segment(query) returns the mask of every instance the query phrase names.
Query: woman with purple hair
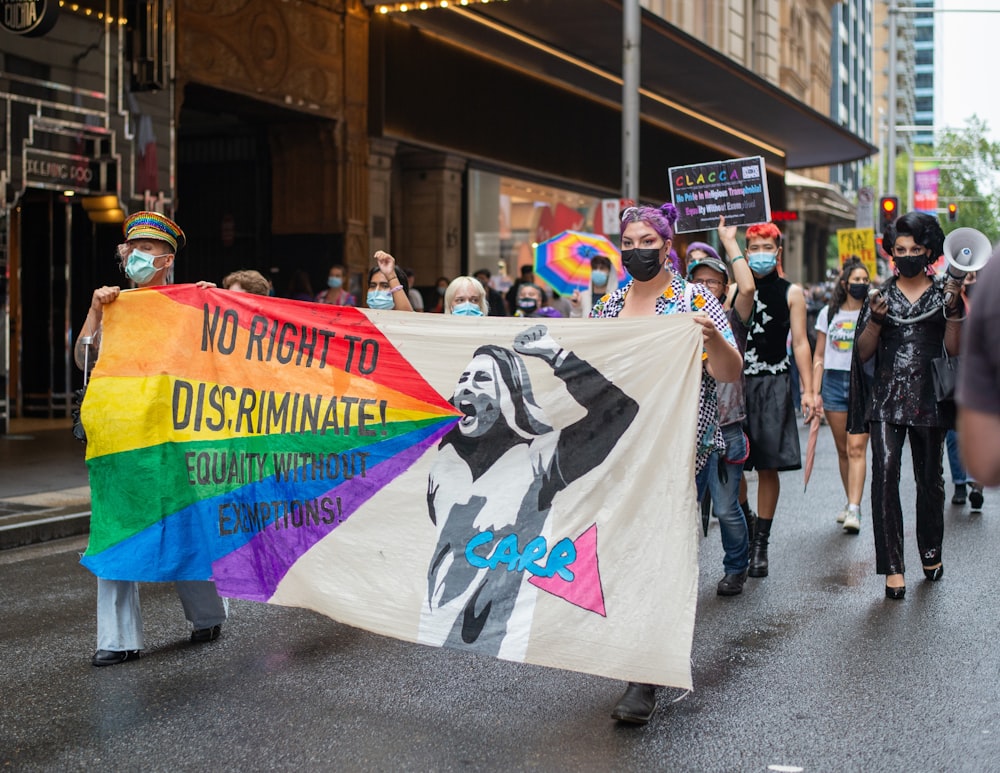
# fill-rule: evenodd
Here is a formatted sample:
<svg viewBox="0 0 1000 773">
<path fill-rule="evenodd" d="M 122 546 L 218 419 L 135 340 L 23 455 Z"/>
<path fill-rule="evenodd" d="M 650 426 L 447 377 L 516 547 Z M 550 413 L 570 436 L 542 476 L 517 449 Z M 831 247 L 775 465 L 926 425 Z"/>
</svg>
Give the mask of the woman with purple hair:
<svg viewBox="0 0 1000 773">
<path fill-rule="evenodd" d="M 590 313 L 590 317 L 638 317 L 690 312 L 704 312 L 705 316 L 694 316 L 693 323 L 701 326 L 705 357 L 699 404 L 696 473 L 702 469 L 714 451 L 725 449 L 719 422 L 716 381 L 729 382 L 741 378 L 743 362 L 725 312 L 716 297 L 702 286 L 688 283 L 670 261 L 673 232 L 678 213 L 673 204 L 667 203 L 659 207 L 628 207 L 621 213 L 621 240 L 623 265 L 632 278 L 625 285 L 596 303 Z M 629 682 L 628 688 L 612 712 L 612 717 L 623 722 L 646 724 L 656 708 L 655 685 Z"/>
</svg>

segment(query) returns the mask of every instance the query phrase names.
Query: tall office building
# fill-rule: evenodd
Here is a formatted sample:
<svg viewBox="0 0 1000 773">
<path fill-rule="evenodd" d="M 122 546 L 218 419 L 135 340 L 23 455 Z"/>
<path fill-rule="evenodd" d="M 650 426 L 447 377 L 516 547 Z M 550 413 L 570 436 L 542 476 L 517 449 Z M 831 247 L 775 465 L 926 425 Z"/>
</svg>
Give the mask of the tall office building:
<svg viewBox="0 0 1000 773">
<path fill-rule="evenodd" d="M 913 7 L 930 9 L 925 13 L 913 13 L 914 33 L 915 69 L 914 90 L 915 104 L 914 125 L 928 128 L 913 133 L 912 141 L 914 145 L 933 146 L 934 140 L 934 75 L 935 29 L 934 0 L 914 0 Z"/>
<path fill-rule="evenodd" d="M 831 47 L 831 67 L 833 74 L 830 95 L 830 116 L 843 126 L 869 141 L 874 140 L 873 47 L 873 0 L 847 0 L 836 5 L 833 10 L 833 41 Z M 862 162 L 858 161 L 831 167 L 829 180 L 846 192 L 857 190 L 862 184 Z"/>
</svg>

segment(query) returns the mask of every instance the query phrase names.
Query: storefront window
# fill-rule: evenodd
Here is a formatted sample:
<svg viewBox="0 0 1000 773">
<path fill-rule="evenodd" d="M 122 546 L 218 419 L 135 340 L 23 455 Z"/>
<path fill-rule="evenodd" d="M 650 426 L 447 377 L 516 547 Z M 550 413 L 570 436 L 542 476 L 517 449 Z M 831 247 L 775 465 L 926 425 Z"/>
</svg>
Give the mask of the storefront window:
<svg viewBox="0 0 1000 773">
<path fill-rule="evenodd" d="M 617 226 L 619 199 L 613 199 L 607 208 L 612 217 L 603 214 L 602 199 L 595 196 L 479 170 L 469 170 L 469 272 L 485 268 L 493 274 L 495 287 L 502 289 L 516 278 L 521 267 L 533 264 L 533 246 L 566 230 L 605 234 L 617 245 L 620 239 Z"/>
</svg>

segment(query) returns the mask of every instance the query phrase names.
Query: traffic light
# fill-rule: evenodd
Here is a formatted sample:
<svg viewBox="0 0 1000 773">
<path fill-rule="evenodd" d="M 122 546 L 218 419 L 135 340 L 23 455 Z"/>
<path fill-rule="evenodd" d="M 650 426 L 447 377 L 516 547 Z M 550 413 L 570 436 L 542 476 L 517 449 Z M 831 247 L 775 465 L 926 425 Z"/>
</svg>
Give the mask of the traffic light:
<svg viewBox="0 0 1000 773">
<path fill-rule="evenodd" d="M 957 222 L 957 217 L 958 209 L 957 204 L 952 202 L 947 204 L 947 217 L 949 222 Z"/>
<path fill-rule="evenodd" d="M 888 225 L 892 224 L 898 217 L 899 198 L 895 196 L 884 196 L 880 198 L 879 207 L 879 232 L 884 233 Z"/>
</svg>

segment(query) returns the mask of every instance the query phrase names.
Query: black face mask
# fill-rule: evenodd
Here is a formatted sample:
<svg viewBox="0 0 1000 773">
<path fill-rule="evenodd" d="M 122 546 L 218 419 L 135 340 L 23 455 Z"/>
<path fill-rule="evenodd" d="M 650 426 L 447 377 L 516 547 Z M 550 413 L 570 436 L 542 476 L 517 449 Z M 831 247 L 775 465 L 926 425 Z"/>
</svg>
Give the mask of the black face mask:
<svg viewBox="0 0 1000 773">
<path fill-rule="evenodd" d="M 894 258 L 895 265 L 898 269 L 901 276 L 908 278 L 912 278 L 923 272 L 926 268 L 927 264 L 927 260 L 925 256 L 903 256 Z"/>
<path fill-rule="evenodd" d="M 527 316 L 535 312 L 538 307 L 537 301 L 532 298 L 520 298 L 517 302 L 518 309 L 525 315 Z"/>
<path fill-rule="evenodd" d="M 847 288 L 848 294 L 853 298 L 859 300 L 863 300 L 868 293 L 871 284 L 866 282 L 864 283 L 848 283 Z"/>
<path fill-rule="evenodd" d="M 659 262 L 660 248 L 647 248 L 645 249 L 626 249 L 621 252 L 624 267 L 633 278 L 638 281 L 648 281 L 656 277 L 662 269 Z"/>
</svg>

